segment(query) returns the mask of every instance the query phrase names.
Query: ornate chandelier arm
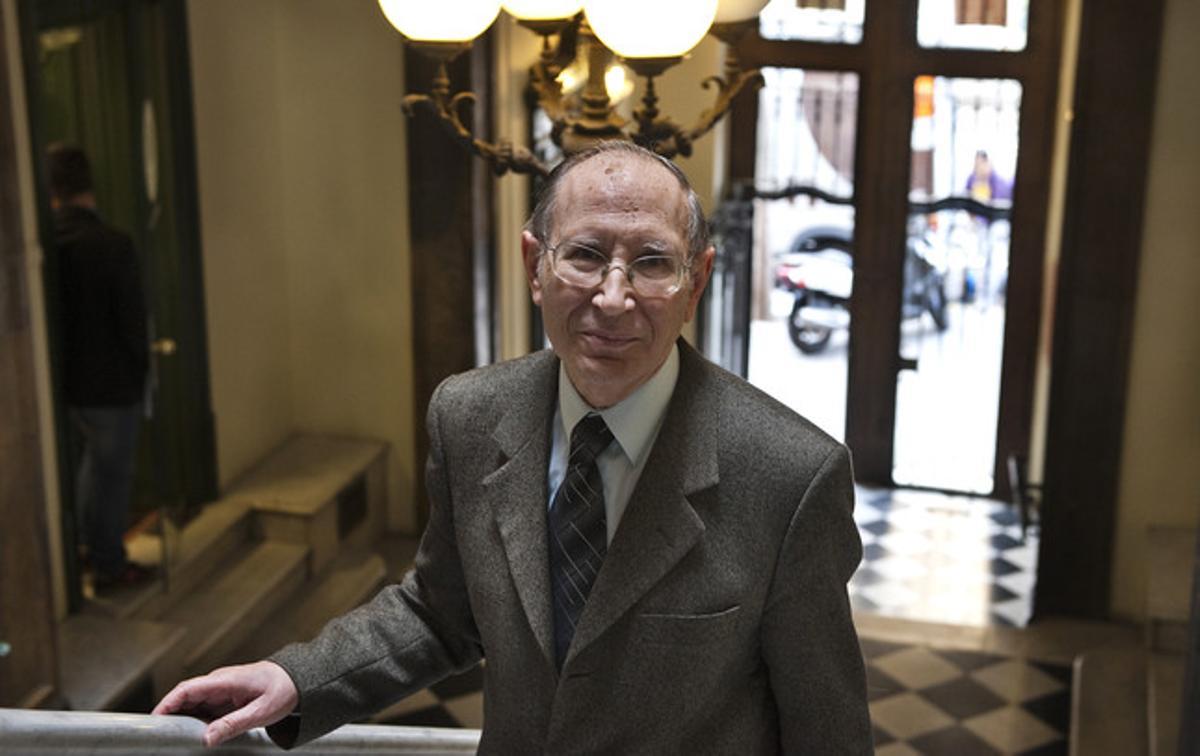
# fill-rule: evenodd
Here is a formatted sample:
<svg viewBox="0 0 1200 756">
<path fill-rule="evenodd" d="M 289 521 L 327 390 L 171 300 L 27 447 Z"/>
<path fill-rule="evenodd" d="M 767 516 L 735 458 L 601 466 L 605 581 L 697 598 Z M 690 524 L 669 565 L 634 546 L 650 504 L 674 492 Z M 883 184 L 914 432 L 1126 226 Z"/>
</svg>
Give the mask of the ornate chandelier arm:
<svg viewBox="0 0 1200 756">
<path fill-rule="evenodd" d="M 632 136 L 635 142 L 669 159 L 679 155 L 689 157 L 692 153 L 693 143 L 709 131 L 729 110 L 735 97 L 744 89 L 748 87 L 755 91 L 763 86 L 764 80 L 759 70 L 731 72 L 730 83 L 718 76 L 709 77 L 701 85 L 706 89 L 715 84 L 717 88 L 717 96 L 712 106 L 702 112 L 693 126 L 686 128 L 660 115 L 657 105 L 658 100 L 654 86 L 654 77 L 648 77 L 642 107 L 635 111 L 634 116 L 638 124 L 638 131 Z"/>
<path fill-rule="evenodd" d="M 539 62 L 530 67 L 530 88 L 535 96 L 538 104 L 552 122 L 566 121 L 569 116 L 561 85 L 557 79 L 557 72 L 543 62 Z"/>
<path fill-rule="evenodd" d="M 487 160 L 496 175 L 503 175 L 509 171 L 524 174 L 547 176 L 550 170 L 529 150 L 505 140 L 495 144 L 476 138 L 470 128 L 465 125 L 460 115 L 462 105 L 467 104 L 473 109 L 477 97 L 471 92 L 460 92 L 452 96 L 449 95 L 449 80 L 445 65 L 441 63 L 435 75 L 431 95 L 419 94 L 406 95 L 402 100 L 402 108 L 406 115 L 412 117 L 418 108 L 429 111 L 452 138 L 476 155 Z"/>
<path fill-rule="evenodd" d="M 712 76 L 702 82 L 702 87 L 707 89 L 712 85 L 717 86 L 717 96 L 713 106 L 703 111 L 693 126 L 685 132 L 688 141 L 694 141 L 708 132 L 727 113 L 738 94 L 748 86 L 753 93 L 765 85 L 764 78 L 758 69 L 747 71 L 731 72 L 732 78 L 728 81 L 718 76 Z"/>
</svg>

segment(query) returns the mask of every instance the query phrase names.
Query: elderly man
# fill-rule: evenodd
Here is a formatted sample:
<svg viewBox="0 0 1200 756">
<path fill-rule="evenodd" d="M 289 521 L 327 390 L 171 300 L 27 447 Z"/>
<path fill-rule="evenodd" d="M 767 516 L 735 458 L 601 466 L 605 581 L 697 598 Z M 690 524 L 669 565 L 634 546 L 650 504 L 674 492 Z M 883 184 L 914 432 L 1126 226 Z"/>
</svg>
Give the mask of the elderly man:
<svg viewBox="0 0 1200 756">
<path fill-rule="evenodd" d="M 437 389 L 427 415 L 431 446 L 426 475 L 433 511 L 412 572 L 366 605 L 331 622 L 313 642 L 286 647 L 266 662 L 220 670 L 181 684 L 158 704 L 156 714 L 203 708 L 223 717 L 208 725 L 210 744 L 262 723 L 281 746 L 303 743 L 485 659 L 483 753 L 871 753 L 864 670 L 844 587 L 862 554 L 852 516 L 852 475 L 846 450 L 796 414 L 698 356 L 678 335 L 693 316 L 714 262 L 702 211 L 683 174 L 670 162 L 630 144 L 608 143 L 570 158 L 552 173 L 521 243 L 532 298 L 541 308 L 553 350 L 452 377 Z"/>
</svg>

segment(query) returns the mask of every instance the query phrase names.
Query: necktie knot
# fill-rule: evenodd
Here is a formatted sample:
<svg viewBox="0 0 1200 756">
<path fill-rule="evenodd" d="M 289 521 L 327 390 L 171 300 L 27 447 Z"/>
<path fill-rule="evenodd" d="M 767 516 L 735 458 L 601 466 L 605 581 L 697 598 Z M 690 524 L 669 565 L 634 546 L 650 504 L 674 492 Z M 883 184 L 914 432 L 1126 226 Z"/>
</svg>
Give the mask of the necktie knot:
<svg viewBox="0 0 1200 756">
<path fill-rule="evenodd" d="M 613 438 L 612 432 L 599 414 L 592 413 L 587 415 L 577 423 L 571 435 L 570 448 L 571 461 L 586 465 L 589 460 L 594 460 L 609 444 Z M 578 453 L 586 456 L 575 460 Z"/>
</svg>

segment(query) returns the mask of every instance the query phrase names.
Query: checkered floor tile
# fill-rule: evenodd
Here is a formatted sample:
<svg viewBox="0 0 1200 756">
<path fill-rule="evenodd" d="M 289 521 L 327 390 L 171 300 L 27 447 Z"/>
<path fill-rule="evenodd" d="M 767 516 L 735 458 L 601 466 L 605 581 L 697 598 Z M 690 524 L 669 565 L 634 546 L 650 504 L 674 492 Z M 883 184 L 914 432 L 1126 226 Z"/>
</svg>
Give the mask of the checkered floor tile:
<svg viewBox="0 0 1200 756">
<path fill-rule="evenodd" d="M 922 754 L 926 756 L 990 756 L 994 754 L 1019 754 L 1023 756 L 1045 756 L 1068 753 L 1071 667 L 978 652 L 942 649 L 862 638 L 862 648 L 867 663 L 868 695 L 877 755 Z M 380 714 L 374 722 L 417 726 L 482 727 L 482 669 L 478 667 L 462 675 L 452 677 Z"/>
<path fill-rule="evenodd" d="M 864 545 L 864 561 L 849 584 L 851 603 L 857 611 L 950 624 L 1025 626 L 1030 617 L 1038 544 L 1037 528 L 1032 526 L 1023 539 L 1018 514 L 1005 504 L 987 499 L 950 496 L 936 493 L 858 488 L 855 516 Z"/>
<path fill-rule="evenodd" d="M 862 639 L 868 674 L 868 692 L 878 754 L 974 755 L 979 754 L 1067 754 L 1070 702 L 1070 667 L 976 652 L 956 651 Z"/>
</svg>

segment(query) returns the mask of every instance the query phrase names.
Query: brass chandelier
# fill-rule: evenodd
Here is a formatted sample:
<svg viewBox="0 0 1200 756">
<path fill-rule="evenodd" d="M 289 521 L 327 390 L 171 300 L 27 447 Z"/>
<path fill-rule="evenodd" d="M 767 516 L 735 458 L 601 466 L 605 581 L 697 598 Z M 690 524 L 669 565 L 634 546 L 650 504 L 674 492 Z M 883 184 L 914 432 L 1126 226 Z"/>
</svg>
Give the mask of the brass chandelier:
<svg viewBox="0 0 1200 756">
<path fill-rule="evenodd" d="M 477 96 L 468 90 L 452 94 L 446 64 L 470 47 L 473 40 L 489 28 L 503 8 L 523 26 L 543 37 L 542 53 L 530 71 L 530 83 L 539 105 L 553 123 L 551 140 L 568 155 L 604 140 L 627 139 L 669 158 L 691 155 L 693 142 L 711 129 L 729 109 L 735 96 L 746 87 L 759 88 L 763 78 L 758 70 L 742 71 L 729 50 L 724 77 L 712 76 L 701 82 L 704 88 L 716 87 L 715 102 L 690 126 L 682 126 L 659 112 L 654 79 L 682 59 L 708 32 L 730 46 L 756 25 L 758 14 L 768 0 L 503 0 L 377 0 L 386 17 L 410 45 L 438 63 L 429 94 L 407 94 L 401 104 L 410 117 L 418 110 L 426 110 L 465 148 L 488 161 L 498 176 L 509 171 L 546 176 L 550 168 L 528 149 L 504 140 L 494 143 L 477 138 L 467 124 L 470 118 L 463 106 L 473 107 Z M 646 81 L 640 107 L 634 109 L 632 124 L 617 113 L 604 78 L 617 57 Z M 579 57 L 587 73 L 581 96 L 574 96 L 563 86 L 563 73 Z"/>
</svg>

